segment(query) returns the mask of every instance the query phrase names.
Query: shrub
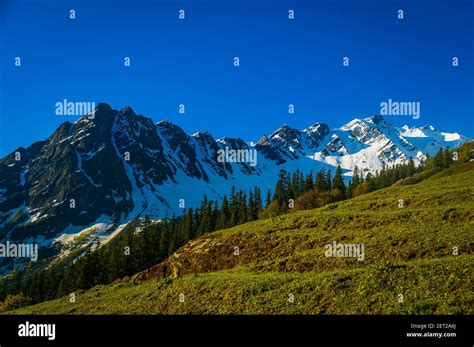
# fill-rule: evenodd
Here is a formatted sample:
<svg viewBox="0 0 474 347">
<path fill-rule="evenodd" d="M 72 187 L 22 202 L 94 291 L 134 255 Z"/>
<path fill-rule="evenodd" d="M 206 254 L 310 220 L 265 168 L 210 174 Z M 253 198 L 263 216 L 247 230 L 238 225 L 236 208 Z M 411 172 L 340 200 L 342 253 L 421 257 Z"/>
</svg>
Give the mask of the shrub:
<svg viewBox="0 0 474 347">
<path fill-rule="evenodd" d="M 370 188 L 368 183 L 367 182 L 363 182 L 365 183 L 358 184 L 355 188 L 353 192 L 353 197 L 363 195 L 370 192 Z"/>
<path fill-rule="evenodd" d="M 275 200 L 271 202 L 267 208 L 260 213 L 259 218 L 264 219 L 268 218 L 275 217 L 284 213 L 280 208 L 277 201 Z"/>
<path fill-rule="evenodd" d="M 9 294 L 4 300 L 4 301 L 0 303 L 0 312 L 5 312 L 27 306 L 30 304 L 30 299 L 22 294 L 18 294 L 14 295 Z"/>
<path fill-rule="evenodd" d="M 312 190 L 305 193 L 299 197 L 295 201 L 295 210 L 304 210 L 316 208 L 338 201 L 338 197 L 340 196 L 340 192 L 336 190 L 331 192 L 321 192 L 314 190 Z"/>
</svg>

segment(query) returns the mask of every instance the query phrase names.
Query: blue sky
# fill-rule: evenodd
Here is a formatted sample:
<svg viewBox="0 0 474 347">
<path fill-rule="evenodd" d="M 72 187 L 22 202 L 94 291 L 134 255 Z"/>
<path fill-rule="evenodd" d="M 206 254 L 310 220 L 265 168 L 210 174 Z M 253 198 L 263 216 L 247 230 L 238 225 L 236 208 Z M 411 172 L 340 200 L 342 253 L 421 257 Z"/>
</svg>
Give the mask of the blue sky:
<svg viewBox="0 0 474 347">
<path fill-rule="evenodd" d="M 248 0 L 230 1 L 204 0 L 182 1 L 139 0 L 127 1 L 97 0 L 0 0 L 0 156 L 47 137 L 64 121 L 75 121 L 77 116 L 55 116 L 55 103 L 61 100 L 107 102 L 117 109 L 129 105 L 137 112 L 158 121 L 166 119 L 180 125 L 189 133 L 208 129 L 215 137 L 232 136 L 254 141 L 285 123 L 297 128 L 304 128 L 317 121 L 327 122 L 331 127 L 340 126 L 356 117 L 365 117 L 380 113 L 380 103 L 389 99 L 421 102 L 421 118 L 415 121 L 409 116 L 392 116 L 387 119 L 397 125 L 423 125 L 429 123 L 443 131 L 458 132 L 473 137 L 474 95 L 474 2 L 469 0 L 443 1 L 378 1 L 334 0 L 320 1 Z M 460 66 L 454 69 L 451 64 L 453 55 L 460 58 Z M 186 20 L 178 20 L 178 9 L 186 10 Z M 178 107 L 181 103 L 186 105 L 186 115 L 178 114 Z M 286 17 L 289 9 L 295 10 L 295 19 L 291 21 Z M 131 67 L 123 67 L 124 56 L 131 57 Z M 341 66 L 344 55 L 350 58 L 350 67 Z M 397 20 L 397 9 L 404 9 L 404 20 Z M 14 67 L 14 60 L 18 55 L 22 60 L 22 67 Z M 76 20 L 69 20 L 69 9 L 76 10 Z M 234 56 L 240 57 L 241 67 L 233 67 Z M 287 111 L 290 103 L 295 105 L 295 114 L 289 115 Z"/>
</svg>

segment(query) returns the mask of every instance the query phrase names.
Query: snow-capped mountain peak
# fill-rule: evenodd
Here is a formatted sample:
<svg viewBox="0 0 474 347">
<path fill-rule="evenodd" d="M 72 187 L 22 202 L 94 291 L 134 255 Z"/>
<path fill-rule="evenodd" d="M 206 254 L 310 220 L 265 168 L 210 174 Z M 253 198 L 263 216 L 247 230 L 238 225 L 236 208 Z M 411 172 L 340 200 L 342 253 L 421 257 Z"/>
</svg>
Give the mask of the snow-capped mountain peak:
<svg viewBox="0 0 474 347">
<path fill-rule="evenodd" d="M 364 173 L 373 172 L 387 166 L 405 162 L 411 157 L 417 162 L 434 153 L 441 147 L 456 147 L 470 139 L 457 133 L 440 132 L 431 126 L 396 128 L 381 116 L 354 119 L 346 124 L 331 130 L 326 123 L 317 122 L 300 131 L 285 124 L 269 135 L 263 135 L 253 147 L 239 138 L 223 137 L 217 140 L 208 131 L 198 132 L 190 136 L 181 127 L 167 121 L 154 122 L 150 119 L 135 113 L 130 106 L 115 111 L 108 105 L 100 103 L 92 115 L 82 117 L 74 123 L 65 122 L 46 140 L 37 142 L 26 148 L 20 148 L 0 160 L 0 226 L 5 238 L 19 240 L 40 238 L 45 246 L 59 237 L 98 223 L 107 224 L 107 233 L 137 216 L 148 214 L 158 219 L 168 213 L 182 214 L 182 209 L 178 201 L 184 200 L 186 208 L 199 205 L 204 194 L 216 201 L 233 188 L 248 190 L 256 186 L 265 191 L 274 187 L 280 168 L 292 172 L 299 170 L 304 173 L 315 172 L 324 167 L 333 171 L 340 164 L 348 178 L 356 165 Z M 15 152 L 21 153 L 21 160 L 15 160 Z M 223 152 L 227 157 L 221 161 Z"/>
</svg>

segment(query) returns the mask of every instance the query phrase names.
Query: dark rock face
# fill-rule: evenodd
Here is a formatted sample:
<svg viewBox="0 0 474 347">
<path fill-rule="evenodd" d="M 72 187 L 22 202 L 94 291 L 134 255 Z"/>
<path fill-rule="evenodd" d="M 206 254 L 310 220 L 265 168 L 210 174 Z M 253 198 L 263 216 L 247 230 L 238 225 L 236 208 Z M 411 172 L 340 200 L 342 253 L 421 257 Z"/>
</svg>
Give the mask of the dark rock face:
<svg viewBox="0 0 474 347">
<path fill-rule="evenodd" d="M 101 102 L 93 113 L 82 117 L 74 123 L 66 122 L 60 125 L 48 139 L 34 143 L 26 149 L 20 148 L 0 160 L 0 239 L 19 240 L 41 237 L 51 240 L 70 226 L 88 226 L 102 217 L 113 223 L 126 220 L 130 213 L 148 208 L 150 203 L 164 206 L 160 213 L 169 205 L 161 191 L 163 184 L 177 184 L 177 175 L 183 175 L 209 184 L 209 173 L 229 180 L 237 169 L 246 174 L 255 174 L 255 169 L 244 162 L 235 165 L 217 160 L 218 151 L 227 146 L 236 149 L 249 149 L 248 145 L 240 139 L 222 139 L 217 141 L 207 132 L 188 135 L 178 126 L 165 121 L 155 124 L 151 119 L 135 114 L 130 106 L 118 111 Z"/>
<path fill-rule="evenodd" d="M 206 132 L 202 133 L 200 132 L 193 135 L 192 136 L 194 142 L 197 155 L 201 158 L 203 164 L 207 164 L 215 172 L 220 176 L 225 178 L 229 178 L 228 172 L 231 176 L 233 174 L 233 170 L 231 165 L 226 162 L 219 162 L 218 157 L 218 152 L 221 148 L 217 142 L 214 139 L 210 133 Z M 206 181 L 207 179 L 207 173 L 206 175 Z"/>
<path fill-rule="evenodd" d="M 86 225 L 93 222 L 102 214 L 113 216 L 120 212 L 127 213 L 133 206 L 133 201 L 123 199 L 121 203 L 115 202 L 113 196 L 124 198 L 131 188 L 121 161 L 115 153 L 111 140 L 111 129 L 117 112 L 101 103 L 96 111 L 94 119 L 82 118 L 74 124 L 68 122 L 64 123 L 45 141 L 32 145 L 26 151 L 20 149 L 21 161 L 14 161 L 15 152 L 0 161 L 1 181 L 9 183 L 1 187 L 8 193 L 7 198 L 0 204 L 1 212 L 6 213 L 16 208 L 27 207 L 30 220 L 27 224 L 15 221 L 2 226 L 12 239 L 22 240 L 28 237 L 40 235 L 49 238 L 69 225 Z"/>
<path fill-rule="evenodd" d="M 155 124 L 151 119 L 136 114 L 129 106 L 118 111 L 101 102 L 91 114 L 83 116 L 74 123 L 66 122 L 60 125 L 48 139 L 34 143 L 25 149 L 21 147 L 0 160 L 0 242 L 6 240 L 18 241 L 43 239 L 48 248 L 60 233 L 77 233 L 68 227 L 85 227 L 99 222 L 116 227 L 141 214 L 161 218 L 168 212 L 182 212 L 172 210 L 180 197 L 199 205 L 204 194 L 213 194 L 214 198 L 219 198 L 233 186 L 240 189 L 249 189 L 258 184 L 271 188 L 281 165 L 290 170 L 302 168 L 317 169 L 317 165 L 328 165 L 308 158 L 318 153 L 319 158 L 330 155 L 345 156 L 377 144 L 374 154 L 386 164 L 407 156 L 402 151 L 417 149 L 380 116 L 362 120 L 356 119 L 339 129 L 331 131 L 325 123 L 316 123 L 301 131 L 284 125 L 268 136 L 262 136 L 255 146 L 237 138 L 224 137 L 216 140 L 208 131 L 188 135 L 178 126 L 165 121 Z M 258 159 L 253 162 L 246 160 L 222 160 L 221 153 L 230 150 L 255 155 Z"/>
<path fill-rule="evenodd" d="M 161 121 L 156 126 L 161 139 L 167 144 L 169 151 L 167 154 L 169 160 L 172 164 L 173 168 L 173 173 L 180 169 L 184 171 L 188 176 L 192 177 L 201 178 L 208 182 L 207 174 L 200 164 L 196 153 L 196 149 L 191 137 L 186 134 L 180 127 L 166 121 Z M 176 157 L 177 161 L 173 160 L 173 157 Z"/>
<path fill-rule="evenodd" d="M 263 154 L 268 159 L 275 162 L 279 165 L 292 160 L 300 158 L 310 152 L 315 151 L 329 133 L 329 126 L 323 123 L 316 123 L 302 131 L 292 128 L 285 124 L 274 132 L 268 137 L 264 136 L 259 140 L 256 146 L 257 150 Z"/>
</svg>

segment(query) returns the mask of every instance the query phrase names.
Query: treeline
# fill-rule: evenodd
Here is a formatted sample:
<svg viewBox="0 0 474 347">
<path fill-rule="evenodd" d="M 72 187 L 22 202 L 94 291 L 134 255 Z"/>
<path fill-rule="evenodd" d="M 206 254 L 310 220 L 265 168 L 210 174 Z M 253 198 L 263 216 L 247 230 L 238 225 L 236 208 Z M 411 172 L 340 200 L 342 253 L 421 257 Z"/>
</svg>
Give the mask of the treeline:
<svg viewBox="0 0 474 347">
<path fill-rule="evenodd" d="M 55 263 L 48 268 L 31 272 L 29 267 L 21 271 L 14 271 L 12 275 L 0 280 L 0 302 L 8 296 L 22 294 L 22 302 L 35 303 L 64 296 L 79 290 L 89 289 L 96 285 L 106 284 L 144 270 L 164 260 L 178 248 L 187 242 L 202 235 L 216 230 L 230 227 L 257 219 L 263 208 L 260 189 L 256 187 L 248 193 L 233 188 L 229 196 L 224 195 L 220 208 L 218 201 L 211 201 L 205 195 L 199 208 L 184 209 L 182 216 L 178 217 L 165 218 L 157 222 L 146 217 L 142 220 L 137 219 L 128 224 L 122 231 L 120 235 L 101 248 L 98 242 L 92 244 L 93 252 L 89 246 L 83 254 L 71 261 L 62 261 Z"/>
<path fill-rule="evenodd" d="M 339 165 L 333 174 L 323 168 L 315 174 L 311 172 L 305 175 L 299 171 L 291 174 L 281 169 L 272 194 L 268 191 L 263 204 L 260 188 L 255 188 L 249 192 L 232 190 L 229 196 L 225 195 L 221 202 L 209 200 L 205 195 L 199 208 L 184 209 L 182 216 L 165 217 L 162 221 L 153 221 L 148 218 L 134 220 L 125 227 L 121 234 L 102 247 L 97 243 L 92 252 L 89 247 L 80 257 L 75 257 L 73 261 L 65 260 L 57 262 L 45 269 L 33 271 L 28 267 L 21 271 L 15 271 L 10 275 L 0 280 L 0 302 L 11 303 L 10 308 L 66 296 L 78 290 L 84 290 L 100 284 L 106 284 L 144 270 L 162 261 L 187 242 L 209 232 L 230 227 L 262 218 L 266 218 L 293 211 L 314 208 L 347 199 L 386 187 L 409 177 L 421 176 L 431 170 L 446 168 L 458 162 L 465 162 L 472 159 L 473 144 L 465 144 L 455 151 L 440 149 L 435 156 L 428 158 L 417 167 L 411 157 L 407 163 L 384 168 L 379 172 L 363 174 L 356 166 L 351 180 L 346 184 L 343 178 L 343 171 Z"/>
<path fill-rule="evenodd" d="M 293 211 L 303 210 L 315 208 L 328 204 L 347 199 L 389 186 L 401 179 L 408 177 L 423 169 L 422 166 L 416 167 L 413 158 L 410 158 L 406 164 L 399 164 L 388 168 L 384 168 L 379 172 L 365 174 L 359 170 L 357 166 L 353 170 L 352 179 L 346 184 L 343 177 L 343 169 L 338 165 L 333 176 L 330 170 L 326 171 L 324 167 L 315 175 L 311 172 L 304 177 L 301 172 L 297 171 L 291 175 L 285 171 L 281 169 L 274 191 L 274 196 L 268 207 L 262 215 L 266 217 L 270 217 Z"/>
<path fill-rule="evenodd" d="M 291 210 L 298 210 L 322 206 L 324 204 L 344 199 L 346 195 L 346 186 L 344 182 L 342 168 L 338 166 L 333 177 L 330 170 L 326 171 L 324 167 L 315 175 L 311 172 L 305 176 L 298 169 L 295 173 L 291 174 L 282 169 L 280 172 L 274 190 L 274 194 L 261 217 L 266 218 L 286 213 Z M 305 202 L 308 199 L 312 200 L 310 206 Z"/>
<path fill-rule="evenodd" d="M 387 187 L 407 178 L 423 172 L 428 173 L 428 171 L 435 173 L 437 169 L 447 168 L 458 162 L 465 162 L 473 159 L 473 143 L 466 143 L 455 150 L 441 149 L 432 157 L 428 157 L 417 166 L 411 156 L 406 163 L 385 167 L 380 171 L 364 173 L 356 165 L 353 171 L 351 179 L 346 185 L 343 178 L 343 172 L 340 166 L 336 168 L 334 176 L 323 168 L 314 175 L 311 171 L 307 176 L 297 170 L 294 174 L 290 174 L 284 170 L 280 171 L 278 180 L 275 186 L 273 199 L 267 199 L 266 208 L 259 217 L 272 217 L 292 211 L 305 210 L 320 207 L 324 205 L 351 198 Z M 428 177 L 424 175 L 420 179 Z"/>
</svg>

